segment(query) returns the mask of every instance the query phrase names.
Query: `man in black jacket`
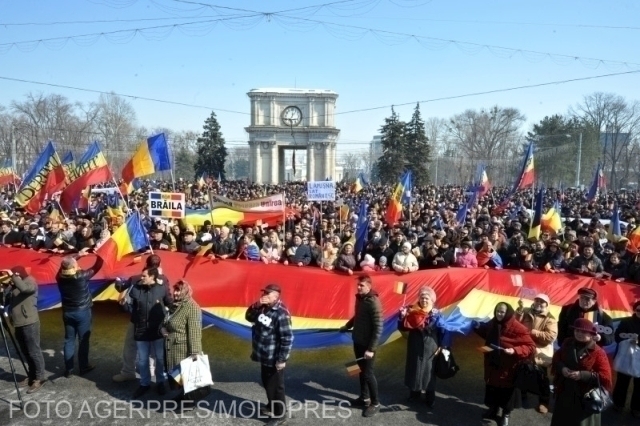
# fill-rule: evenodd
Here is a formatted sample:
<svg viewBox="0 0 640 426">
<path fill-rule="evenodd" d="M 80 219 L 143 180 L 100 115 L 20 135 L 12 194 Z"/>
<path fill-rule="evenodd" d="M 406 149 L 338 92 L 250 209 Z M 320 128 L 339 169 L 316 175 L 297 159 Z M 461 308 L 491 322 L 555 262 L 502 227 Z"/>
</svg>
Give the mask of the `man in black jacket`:
<svg viewBox="0 0 640 426">
<path fill-rule="evenodd" d="M 581 318 L 587 318 L 596 325 L 598 329 L 598 334 L 594 337 L 598 344 L 603 347 L 612 344 L 614 340 L 613 322 L 610 316 L 600 308 L 597 302 L 597 292 L 593 289 L 584 287 L 578 290 L 579 299 L 574 303 L 563 306 L 560 313 L 558 323 L 558 335 L 557 342 L 561 347 L 564 340 L 573 335 L 573 331 L 571 327 L 576 319 Z"/>
<path fill-rule="evenodd" d="M 126 331 L 122 357 L 124 361 L 120 372 L 112 377 L 113 382 L 122 382 L 136 380 L 135 370 L 136 366 L 137 345 L 134 336 L 134 329 L 133 318 L 129 323 Z M 139 284 L 141 280 L 142 274 L 136 274 L 125 280 L 116 277 L 115 286 L 116 290 L 120 293 L 119 303 L 127 312 L 131 313 L 131 299 L 129 295 L 130 289 Z M 149 256 L 146 260 L 146 264 L 145 269 L 153 268 L 157 268 L 160 273 L 157 283 L 165 288 L 168 297 L 172 296 L 168 279 L 162 272 L 160 268 L 161 264 L 161 257 L 155 254 Z M 155 354 L 151 352 L 150 366 L 150 370 L 155 370 Z"/>
<path fill-rule="evenodd" d="M 70 377 L 73 373 L 76 336 L 80 340 L 78 352 L 78 359 L 80 370 L 80 376 L 96 368 L 89 363 L 89 352 L 92 317 L 92 297 L 89 287 L 89 280 L 102 268 L 103 262 L 100 257 L 96 257 L 95 263 L 90 269 L 84 270 L 79 269 L 76 258 L 66 256 L 62 261 L 59 271 L 55 277 L 61 294 L 61 301 L 65 331 L 64 357 L 65 363 L 65 377 Z M 81 257 L 85 254 L 78 254 L 76 257 Z"/>
<path fill-rule="evenodd" d="M 140 385 L 133 395 L 134 400 L 150 390 L 151 376 L 149 361 L 149 355 L 154 349 L 156 357 L 155 373 L 157 391 L 159 395 L 165 395 L 164 376 L 165 371 L 164 360 L 164 340 L 161 333 L 161 329 L 165 318 L 166 308 L 171 304 L 171 300 L 165 287 L 158 284 L 160 274 L 157 268 L 149 268 L 144 270 L 138 283 L 131 289 L 129 296 L 132 302 L 132 311 L 131 318 L 134 328 L 134 338 L 136 342 L 138 358 L 137 365 L 140 376 Z"/>
<path fill-rule="evenodd" d="M 374 364 L 374 356 L 377 349 L 382 332 L 383 325 L 382 308 L 378 295 L 372 288 L 372 280 L 368 275 L 358 277 L 355 314 L 340 331 L 345 332 L 353 327 L 354 354 L 361 371 L 359 376 L 360 380 L 360 396 L 351 402 L 352 406 L 366 407 L 364 417 L 371 417 L 379 411 L 380 406 L 377 383 L 373 370 Z"/>
<path fill-rule="evenodd" d="M 45 381 L 45 366 L 42 352 L 40 348 L 40 325 L 37 307 L 38 286 L 34 278 L 28 275 L 25 268 L 17 265 L 10 270 L 1 271 L 11 277 L 10 285 L 5 291 L 5 296 L 9 309 L 10 319 L 15 329 L 15 337 L 27 362 L 27 378 L 19 384 L 21 387 L 30 386 L 26 393 L 31 394 L 38 391 Z"/>
</svg>

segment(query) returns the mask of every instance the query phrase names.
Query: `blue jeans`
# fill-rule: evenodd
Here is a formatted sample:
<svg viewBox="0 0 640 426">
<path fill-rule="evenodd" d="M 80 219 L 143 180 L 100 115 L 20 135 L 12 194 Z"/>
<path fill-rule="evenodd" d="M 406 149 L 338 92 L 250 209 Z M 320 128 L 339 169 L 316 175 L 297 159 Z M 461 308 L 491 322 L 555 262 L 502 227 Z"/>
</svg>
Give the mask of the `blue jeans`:
<svg viewBox="0 0 640 426">
<path fill-rule="evenodd" d="M 63 321 L 65 329 L 64 355 L 65 367 L 66 371 L 71 371 L 74 366 L 74 359 L 76 338 L 79 338 L 78 361 L 81 372 L 89 366 L 89 353 L 90 339 L 92 324 L 92 313 L 91 308 L 82 310 L 63 311 Z"/>
<path fill-rule="evenodd" d="M 151 380 L 151 375 L 150 371 L 149 358 L 152 348 L 155 348 L 155 368 L 156 384 L 163 383 L 165 379 L 164 343 L 164 339 L 158 339 L 153 341 L 136 341 L 137 353 L 137 366 L 140 377 L 140 386 L 150 386 Z"/>
</svg>

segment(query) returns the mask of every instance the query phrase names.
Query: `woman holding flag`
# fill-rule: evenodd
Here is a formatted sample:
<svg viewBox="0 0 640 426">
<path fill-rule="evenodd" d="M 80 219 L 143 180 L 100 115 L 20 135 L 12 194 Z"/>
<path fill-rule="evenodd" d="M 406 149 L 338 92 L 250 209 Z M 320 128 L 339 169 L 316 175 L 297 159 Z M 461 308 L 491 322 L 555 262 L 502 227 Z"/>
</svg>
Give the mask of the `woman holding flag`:
<svg viewBox="0 0 640 426">
<path fill-rule="evenodd" d="M 433 407 L 435 400 L 435 392 L 436 378 L 434 369 L 436 356 L 441 349 L 445 331 L 442 327 L 442 316 L 434 306 L 436 299 L 436 292 L 430 287 L 422 287 L 420 291 L 417 303 L 410 306 L 403 306 L 400 310 L 398 324 L 398 331 L 408 332 L 407 341 L 407 349 L 405 369 L 405 384 L 410 390 L 409 401 L 418 401 L 422 392 L 426 392 L 426 403 L 429 408 Z"/>
</svg>

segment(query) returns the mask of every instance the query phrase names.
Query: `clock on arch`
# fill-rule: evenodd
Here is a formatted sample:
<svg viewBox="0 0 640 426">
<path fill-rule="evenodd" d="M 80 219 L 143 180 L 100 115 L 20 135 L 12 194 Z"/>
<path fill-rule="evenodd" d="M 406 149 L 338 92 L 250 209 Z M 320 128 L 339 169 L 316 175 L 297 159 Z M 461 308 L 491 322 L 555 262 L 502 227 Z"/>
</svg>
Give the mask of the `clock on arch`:
<svg viewBox="0 0 640 426">
<path fill-rule="evenodd" d="M 297 126 L 301 123 L 302 119 L 302 111 L 298 107 L 294 106 L 287 106 L 283 111 L 281 117 L 283 124 L 289 127 Z"/>
</svg>

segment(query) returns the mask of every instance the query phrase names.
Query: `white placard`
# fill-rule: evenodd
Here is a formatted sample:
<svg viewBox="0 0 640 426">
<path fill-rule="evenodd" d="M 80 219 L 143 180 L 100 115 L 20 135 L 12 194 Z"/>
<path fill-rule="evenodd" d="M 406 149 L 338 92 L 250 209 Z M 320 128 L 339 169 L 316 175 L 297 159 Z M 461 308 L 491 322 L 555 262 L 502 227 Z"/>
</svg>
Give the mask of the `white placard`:
<svg viewBox="0 0 640 426">
<path fill-rule="evenodd" d="M 307 184 L 307 199 L 310 201 L 335 201 L 336 197 L 336 190 L 334 181 L 308 181 Z"/>
<path fill-rule="evenodd" d="M 185 193 L 174 193 L 150 192 L 148 196 L 148 200 L 149 216 L 156 218 L 164 218 L 181 219 L 185 217 Z"/>
</svg>

